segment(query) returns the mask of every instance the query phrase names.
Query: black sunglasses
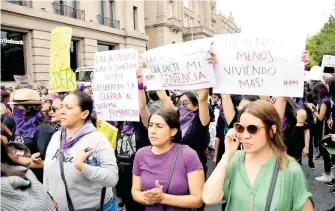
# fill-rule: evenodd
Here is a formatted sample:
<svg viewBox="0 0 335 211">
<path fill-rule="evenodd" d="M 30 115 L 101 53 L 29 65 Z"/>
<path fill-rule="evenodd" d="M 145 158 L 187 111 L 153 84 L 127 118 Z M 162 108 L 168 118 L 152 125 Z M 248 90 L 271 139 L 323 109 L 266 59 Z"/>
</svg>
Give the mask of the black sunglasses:
<svg viewBox="0 0 335 211">
<path fill-rule="evenodd" d="M 245 130 L 246 129 L 249 134 L 253 135 L 257 134 L 260 130 L 262 128 L 267 128 L 264 126 L 262 127 L 254 125 L 243 126 L 242 124 L 238 123 L 234 123 L 234 127 L 235 131 L 239 133 L 243 133 Z"/>
<path fill-rule="evenodd" d="M 190 104 L 190 102 L 186 100 L 182 100 L 184 101 L 179 101 L 179 105 L 181 105 L 185 107 Z"/>
<path fill-rule="evenodd" d="M 52 112 L 56 112 L 59 108 L 52 106 L 51 105 L 51 110 Z"/>
</svg>

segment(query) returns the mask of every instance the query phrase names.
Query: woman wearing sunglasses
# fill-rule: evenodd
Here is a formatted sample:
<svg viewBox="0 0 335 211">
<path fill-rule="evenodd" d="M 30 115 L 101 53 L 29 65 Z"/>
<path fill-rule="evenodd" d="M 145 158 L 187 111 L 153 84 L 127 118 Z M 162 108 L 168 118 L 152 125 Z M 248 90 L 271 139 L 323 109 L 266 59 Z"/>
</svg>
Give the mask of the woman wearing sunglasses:
<svg viewBox="0 0 335 211">
<path fill-rule="evenodd" d="M 286 154 L 286 148 L 279 134 L 281 123 L 280 117 L 274 106 L 269 102 L 261 100 L 247 104 L 241 111 L 240 122 L 234 124 L 234 128 L 228 131 L 225 139 L 226 151 L 216 168 L 206 183 L 203 192 L 203 201 L 207 204 L 214 204 L 219 203 L 222 199 L 227 203 L 226 210 L 253 210 L 258 211 L 263 210 L 298 211 L 313 211 L 313 206 L 310 198 L 311 194 L 308 190 L 307 182 L 303 171 L 297 162 Z M 245 150 L 236 151 L 241 142 Z M 270 190 L 271 182 L 273 184 L 272 195 Z"/>
<path fill-rule="evenodd" d="M 52 126 L 55 130 L 56 132 L 60 127 L 60 120 L 61 122 L 60 110 L 62 102 L 63 101 L 65 97 L 64 95 L 60 95 L 53 100 L 50 113 L 51 118 L 50 121 Z"/>
</svg>

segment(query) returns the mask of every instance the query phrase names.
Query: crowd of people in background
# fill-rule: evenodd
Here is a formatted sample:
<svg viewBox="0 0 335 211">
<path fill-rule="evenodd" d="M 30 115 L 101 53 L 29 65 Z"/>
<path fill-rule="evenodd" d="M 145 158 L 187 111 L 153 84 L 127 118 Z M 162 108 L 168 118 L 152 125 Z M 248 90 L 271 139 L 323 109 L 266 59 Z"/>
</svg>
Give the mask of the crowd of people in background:
<svg viewBox="0 0 335 211">
<path fill-rule="evenodd" d="M 335 78 L 328 78 L 323 81 L 311 81 L 305 82 L 303 98 L 247 96 L 213 93 L 210 88 L 187 91 L 176 90 L 166 91 L 146 91 L 142 79 L 142 74 L 137 72 L 138 83 L 140 122 L 107 122 L 118 128 L 116 149 L 114 151 L 105 136 L 96 129 L 96 118 L 91 87 L 80 86 L 77 91 L 65 93 L 47 93 L 47 88 L 42 86 L 38 89 L 1 87 L 1 210 L 56 210 L 65 211 L 69 210 L 142 211 L 185 211 L 204 210 L 205 204 L 213 204 L 222 203 L 222 210 L 259 210 L 263 210 L 270 205 L 275 210 L 313 210 L 313 201 L 302 167 L 302 156 L 308 156 L 308 167 L 315 169 L 314 159 L 324 159 L 324 173 L 315 179 L 334 189 L 330 190 L 335 194 L 335 180 L 334 176 L 335 156 L 330 154 L 322 143 L 322 139 L 328 134 L 335 143 Z M 210 157 L 217 166 L 207 181 L 207 162 Z M 272 194 L 268 194 L 273 180 L 278 182 Z M 303 60 L 308 64 L 308 55 L 304 53 Z M 212 55 L 208 62 L 215 63 L 215 56 Z"/>
</svg>

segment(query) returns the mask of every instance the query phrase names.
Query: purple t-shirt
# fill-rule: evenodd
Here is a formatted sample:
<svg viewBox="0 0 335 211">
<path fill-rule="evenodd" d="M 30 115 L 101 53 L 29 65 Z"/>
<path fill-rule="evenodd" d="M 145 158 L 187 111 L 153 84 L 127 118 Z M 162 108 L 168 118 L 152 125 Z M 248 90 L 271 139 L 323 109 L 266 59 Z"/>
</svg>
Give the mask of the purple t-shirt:
<svg viewBox="0 0 335 211">
<path fill-rule="evenodd" d="M 172 167 L 173 161 L 176 154 L 178 148 L 178 144 L 175 144 L 169 151 L 159 155 L 155 155 L 152 151 L 150 146 L 144 147 L 137 151 L 134 162 L 133 167 L 133 174 L 141 177 L 141 185 L 143 191 L 149 190 L 155 188 L 155 181 L 158 180 L 160 184 L 164 187 L 164 192 L 166 192 L 166 186 L 170 171 Z M 196 152 L 187 145 L 182 145 L 180 150 L 171 181 L 169 189 L 169 194 L 176 195 L 188 195 L 189 193 L 187 174 L 196 170 L 203 169 L 203 167 L 200 161 Z M 163 205 L 159 204 L 154 205 L 146 207 L 146 211 L 163 211 Z M 167 211 L 190 211 L 195 209 L 183 208 L 171 207 L 167 206 Z"/>
</svg>

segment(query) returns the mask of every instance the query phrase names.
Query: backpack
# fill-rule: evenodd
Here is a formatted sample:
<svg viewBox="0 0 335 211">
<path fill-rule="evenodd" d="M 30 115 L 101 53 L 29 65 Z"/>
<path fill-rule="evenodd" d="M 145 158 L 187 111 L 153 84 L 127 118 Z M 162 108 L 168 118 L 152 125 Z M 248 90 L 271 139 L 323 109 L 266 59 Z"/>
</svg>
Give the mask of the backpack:
<svg viewBox="0 0 335 211">
<path fill-rule="evenodd" d="M 134 160 L 136 151 L 136 144 L 135 135 L 135 131 L 130 134 L 121 134 L 121 131 L 119 134 L 116 145 L 116 157 L 118 162 L 121 163 L 128 164 L 132 164 Z"/>
</svg>

